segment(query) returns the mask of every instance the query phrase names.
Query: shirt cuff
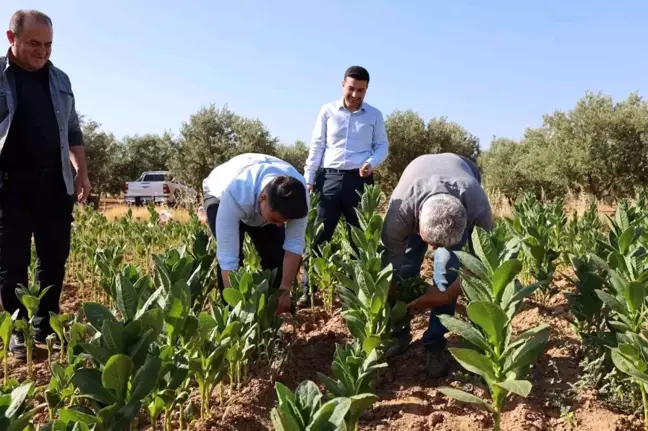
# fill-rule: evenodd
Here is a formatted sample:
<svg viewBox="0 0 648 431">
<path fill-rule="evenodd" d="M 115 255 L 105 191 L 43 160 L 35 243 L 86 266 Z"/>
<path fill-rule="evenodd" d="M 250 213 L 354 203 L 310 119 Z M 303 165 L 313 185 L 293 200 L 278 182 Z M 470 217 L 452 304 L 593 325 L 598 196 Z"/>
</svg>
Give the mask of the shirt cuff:
<svg viewBox="0 0 648 431">
<path fill-rule="evenodd" d="M 312 171 L 307 171 L 305 174 L 305 179 L 307 184 L 314 184 L 314 182 L 316 177 L 316 173 Z"/>
<path fill-rule="evenodd" d="M 238 259 L 234 260 L 230 259 L 226 257 L 227 258 L 220 258 L 218 259 L 218 263 L 222 271 L 236 271 L 238 268 Z"/>
</svg>

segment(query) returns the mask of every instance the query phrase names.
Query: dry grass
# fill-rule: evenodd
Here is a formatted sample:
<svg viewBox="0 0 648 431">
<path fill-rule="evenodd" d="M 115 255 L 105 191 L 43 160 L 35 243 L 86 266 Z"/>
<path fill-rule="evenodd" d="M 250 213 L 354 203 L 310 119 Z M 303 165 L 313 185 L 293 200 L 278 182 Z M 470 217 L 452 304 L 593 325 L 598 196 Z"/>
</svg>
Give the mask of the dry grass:
<svg viewBox="0 0 648 431">
<path fill-rule="evenodd" d="M 592 196 L 585 194 L 574 194 L 570 193 L 565 198 L 565 210 L 570 217 L 575 212 L 580 216 L 589 209 L 590 202 L 595 201 L 597 205 L 600 217 L 603 219 L 605 215 L 609 215 L 613 214 L 616 208 L 615 206 L 602 203 Z M 488 191 L 488 196 L 492 209 L 494 218 L 506 217 L 513 218 L 513 213 L 512 206 L 502 194 L 496 191 L 492 192 Z"/>
<path fill-rule="evenodd" d="M 133 218 L 141 220 L 149 220 L 149 213 L 147 207 L 139 207 L 131 206 L 121 203 L 119 204 L 113 204 L 101 205 L 101 210 L 109 221 L 113 221 L 126 215 L 131 208 L 134 217 Z M 184 222 L 190 221 L 190 216 L 187 210 L 181 209 L 175 209 L 162 206 L 155 207 L 159 213 L 166 212 L 170 214 L 174 220 L 178 220 Z"/>
</svg>

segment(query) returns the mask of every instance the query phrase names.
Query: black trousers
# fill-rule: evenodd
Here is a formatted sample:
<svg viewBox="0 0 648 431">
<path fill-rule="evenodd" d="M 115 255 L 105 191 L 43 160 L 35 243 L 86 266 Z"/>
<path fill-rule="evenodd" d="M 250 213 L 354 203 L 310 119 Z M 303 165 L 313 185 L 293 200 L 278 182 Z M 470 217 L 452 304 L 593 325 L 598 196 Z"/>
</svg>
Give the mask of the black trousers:
<svg viewBox="0 0 648 431">
<path fill-rule="evenodd" d="M 260 257 L 262 269 L 277 270 L 272 288 L 279 288 L 281 283 L 283 268 L 284 251 L 283 247 L 285 236 L 285 228 L 274 225 L 269 225 L 258 227 L 248 226 L 240 221 L 239 228 L 239 265 L 243 266 L 244 255 L 243 250 L 244 234 L 248 233 Z M 204 202 L 204 206 L 209 226 L 214 238 L 216 238 L 216 219 L 219 205 L 217 200 L 207 197 Z M 217 274 L 220 293 L 223 289 L 223 279 L 220 264 L 217 263 Z"/>
<path fill-rule="evenodd" d="M 34 324 L 36 333 L 39 338 L 44 337 L 53 332 L 49 323 L 50 313 L 60 313 L 59 303 L 65 275 L 65 268 L 70 249 L 70 238 L 75 196 L 68 195 L 61 175 L 54 174 L 26 179 L 13 177 L 4 172 L 2 186 L 0 186 L 0 298 L 4 310 L 12 313 L 19 309 L 19 317 L 27 319 L 27 311 L 16 297 L 16 288 L 19 283 L 27 287 L 33 235 L 37 255 L 36 280 L 41 289 L 51 287 L 41 300 L 34 316 Z"/>
<path fill-rule="evenodd" d="M 347 232 L 351 245 L 355 248 L 351 235 L 351 226 L 359 226 L 358 218 L 355 210 L 360 202 L 365 186 L 374 184 L 373 174 L 367 177 L 361 177 L 358 169 L 348 170 L 321 169 L 316 179 L 315 189 L 320 195 L 318 220 L 323 222 L 323 230 L 316 240 L 315 245 L 316 252 L 322 244 L 328 242 L 332 239 L 341 216 L 344 215 L 347 225 Z M 305 276 L 303 285 L 306 292 L 308 292 L 308 280 Z"/>
</svg>

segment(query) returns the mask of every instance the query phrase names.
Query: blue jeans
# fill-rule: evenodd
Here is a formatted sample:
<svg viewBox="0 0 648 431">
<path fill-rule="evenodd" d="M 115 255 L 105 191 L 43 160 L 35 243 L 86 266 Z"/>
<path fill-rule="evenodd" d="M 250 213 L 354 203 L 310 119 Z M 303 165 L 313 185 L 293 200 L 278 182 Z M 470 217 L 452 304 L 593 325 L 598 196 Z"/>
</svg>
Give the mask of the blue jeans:
<svg viewBox="0 0 648 431">
<path fill-rule="evenodd" d="M 453 251 L 461 251 L 468 242 L 470 237 L 470 231 L 466 230 L 460 242 L 451 248 L 437 248 L 434 252 L 434 272 L 433 276 L 435 287 L 442 291 L 446 291 L 457 279 L 459 275 L 460 262 Z M 446 305 L 431 309 L 428 328 L 422 337 L 425 348 L 444 348 L 446 344 L 445 334 L 447 330 L 437 316 L 443 314 L 454 315 L 456 306 L 456 300 Z M 409 237 L 403 264 L 398 275 L 400 280 L 416 277 L 419 273 L 429 245 L 421 239 L 420 235 L 416 234 Z M 393 335 L 397 337 L 409 335 L 411 329 L 409 322 Z"/>
</svg>

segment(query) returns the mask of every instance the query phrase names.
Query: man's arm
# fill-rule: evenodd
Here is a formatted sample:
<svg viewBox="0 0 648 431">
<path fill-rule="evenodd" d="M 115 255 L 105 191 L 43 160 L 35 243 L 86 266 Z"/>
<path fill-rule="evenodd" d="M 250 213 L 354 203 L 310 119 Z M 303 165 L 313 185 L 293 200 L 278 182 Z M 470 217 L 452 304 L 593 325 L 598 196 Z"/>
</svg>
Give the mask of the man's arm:
<svg viewBox="0 0 648 431">
<path fill-rule="evenodd" d="M 386 250 L 385 256 L 388 264 L 392 264 L 393 270 L 393 274 L 389 294 L 391 295 L 395 293 L 398 274 L 404 260 L 408 237 L 411 233 L 410 228 L 404 221 L 401 216 L 397 207 L 390 205 L 385 216 L 381 234 L 381 238 Z"/>
<path fill-rule="evenodd" d="M 308 221 L 308 217 L 294 220 L 287 223 L 285 234 L 284 248 L 285 252 L 283 267 L 283 276 L 281 284 L 282 289 L 291 290 L 299 269 L 303 252 L 305 247 L 305 233 Z"/>
<path fill-rule="evenodd" d="M 74 182 L 75 192 L 80 203 L 84 202 L 89 194 L 91 187 L 88 174 L 85 149 L 83 140 L 83 136 L 77 112 L 76 112 L 74 95 L 72 95 L 72 105 L 70 114 L 68 120 L 68 143 L 70 151 L 70 160 L 75 170 L 76 174 Z"/>
<path fill-rule="evenodd" d="M 236 202 L 229 192 L 225 191 L 219 203 L 216 221 L 217 259 L 221 268 L 224 288 L 230 288 L 229 273 L 238 269 L 240 248 L 239 239 L 240 221 L 244 215 L 242 210 Z"/>
<path fill-rule="evenodd" d="M 281 293 L 275 314 L 280 314 L 291 311 L 291 299 L 293 283 L 297 276 L 300 266 L 303 252 L 305 245 L 305 234 L 308 218 L 308 216 L 300 219 L 290 221 L 287 225 L 285 234 L 284 249 L 285 251 L 283 265 L 283 273 L 280 287 Z"/>
<path fill-rule="evenodd" d="M 377 115 L 376 123 L 373 130 L 373 137 L 372 142 L 373 154 L 366 162 L 371 166 L 372 170 L 378 167 L 385 160 L 388 155 L 388 150 L 389 144 L 384 119 L 382 113 L 378 110 Z"/>
<path fill-rule="evenodd" d="M 317 117 L 315 125 L 313 129 L 311 143 L 308 157 L 305 164 L 305 178 L 308 185 L 314 184 L 317 171 L 321 165 L 325 150 L 326 144 L 327 124 L 327 106 L 325 105 L 321 108 Z"/>
</svg>

